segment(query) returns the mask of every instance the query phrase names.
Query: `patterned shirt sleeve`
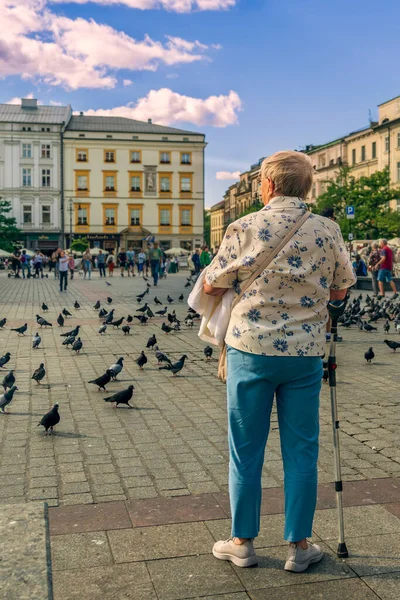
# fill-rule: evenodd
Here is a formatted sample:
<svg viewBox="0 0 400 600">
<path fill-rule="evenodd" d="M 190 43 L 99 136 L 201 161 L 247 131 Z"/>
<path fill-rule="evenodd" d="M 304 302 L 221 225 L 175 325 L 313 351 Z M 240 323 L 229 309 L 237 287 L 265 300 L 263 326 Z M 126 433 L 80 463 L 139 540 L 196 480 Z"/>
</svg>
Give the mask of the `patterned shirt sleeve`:
<svg viewBox="0 0 400 600">
<path fill-rule="evenodd" d="M 232 223 L 227 229 L 223 240 L 219 249 L 218 253 L 208 267 L 205 279 L 207 283 L 213 287 L 220 288 L 230 288 L 234 286 L 238 278 L 238 272 L 240 264 L 240 258 L 243 251 L 243 243 L 238 228 Z"/>
<path fill-rule="evenodd" d="M 357 279 L 348 253 L 341 233 L 339 227 L 337 226 L 334 249 L 335 257 L 335 267 L 332 285 L 332 289 L 337 290 L 347 289 L 356 283 Z"/>
</svg>

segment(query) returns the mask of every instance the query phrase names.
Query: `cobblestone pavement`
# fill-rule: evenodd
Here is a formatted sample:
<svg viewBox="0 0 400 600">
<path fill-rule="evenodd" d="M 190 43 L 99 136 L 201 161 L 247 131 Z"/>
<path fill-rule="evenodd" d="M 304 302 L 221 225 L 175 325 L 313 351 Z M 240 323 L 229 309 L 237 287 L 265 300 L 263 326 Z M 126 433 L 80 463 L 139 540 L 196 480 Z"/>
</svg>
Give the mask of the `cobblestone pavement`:
<svg viewBox="0 0 400 600">
<path fill-rule="evenodd" d="M 285 550 L 282 545 L 283 479 L 276 416 L 274 412 L 263 474 L 263 533 L 257 541 L 262 557 L 261 569 L 241 570 L 216 560 L 209 554 L 213 540 L 229 536 L 227 485 L 228 465 L 225 386 L 216 379 L 216 357 L 207 363 L 195 328 L 167 335 L 160 330 L 161 317 L 142 327 L 135 319 L 129 336 L 109 327 L 105 336 L 98 335 L 99 320 L 93 305 L 111 295 L 116 317 L 136 313 L 135 294 L 146 289 L 143 280 L 114 276 L 109 287 L 95 275 L 91 282 L 76 278 L 62 295 L 52 276 L 43 280 L 13 280 L 0 273 L 0 318 L 7 316 L 7 327 L 0 331 L 0 354 L 11 351 L 10 368 L 14 368 L 19 389 L 6 415 L 0 414 L 0 504 L 46 501 L 50 507 L 51 545 L 55 599 L 85 598 L 163 600 L 206 597 L 210 600 L 297 598 L 310 593 L 321 599 L 353 598 L 393 600 L 400 598 L 399 530 L 400 522 L 399 356 L 383 344 L 382 324 L 374 335 L 352 330 L 343 332 L 345 340 L 338 347 L 338 396 L 341 427 L 341 452 L 345 484 L 346 524 L 353 556 L 345 565 L 334 560 L 336 525 L 332 484 L 333 459 L 329 388 L 324 385 L 321 402 L 321 442 L 319 468 L 319 502 L 314 529 L 316 539 L 321 539 L 328 558 L 299 579 L 281 571 Z M 107 385 L 111 393 L 134 383 L 133 409 L 114 409 L 88 381 L 104 372 L 120 355 L 127 359 L 119 381 Z M 152 350 L 146 351 L 149 362 L 141 372 L 135 362 L 151 334 L 156 333 L 159 348 L 175 359 L 186 353 L 189 359 L 180 377 L 158 370 Z M 153 310 L 155 294 L 164 302 L 168 293 L 176 300 L 171 306 L 182 320 L 187 312 L 186 304 L 177 302 L 186 280 L 186 273 L 167 277 L 147 297 Z M 73 314 L 62 331 L 81 323 L 84 348 L 77 357 L 62 345 L 56 317 L 64 306 Z M 36 423 L 56 401 L 60 406 L 61 421 L 55 435 L 46 437 Z M 46 317 L 54 327 L 42 330 L 42 347 L 31 349 L 32 332 L 37 331 L 35 314 L 44 314 L 40 307 L 44 300 L 50 307 Z M 30 377 L 42 361 L 48 373 L 40 387 Z M 373 364 L 367 366 L 362 355 L 372 344 L 377 357 Z M 9 329 L 27 322 L 29 335 L 20 337 Z M 83 306 L 79 311 L 72 308 L 75 299 Z"/>
</svg>

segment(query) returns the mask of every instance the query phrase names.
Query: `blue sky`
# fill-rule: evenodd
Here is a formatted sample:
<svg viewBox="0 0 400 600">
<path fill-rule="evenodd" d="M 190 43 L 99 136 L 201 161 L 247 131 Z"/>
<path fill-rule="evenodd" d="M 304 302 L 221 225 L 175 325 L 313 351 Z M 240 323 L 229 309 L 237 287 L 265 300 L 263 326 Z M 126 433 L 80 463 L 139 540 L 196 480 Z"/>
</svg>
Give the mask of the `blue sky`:
<svg viewBox="0 0 400 600">
<path fill-rule="evenodd" d="M 98 0 L 94 1 L 34 0 L 14 1 L 0 0 L 0 16 L 3 22 L 0 52 L 0 72 L 3 78 L 0 94 L 2 103 L 31 93 L 45 104 L 51 102 L 70 103 L 74 109 L 142 118 L 152 117 L 154 121 L 203 132 L 207 135 L 206 206 L 220 201 L 225 190 L 234 180 L 216 180 L 216 173 L 243 171 L 259 158 L 280 149 L 297 148 L 309 143 L 321 143 L 368 124 L 368 109 L 375 117 L 377 104 L 400 94 L 398 59 L 400 48 L 399 33 L 400 3 L 394 0 L 334 0 L 149 0 Z"/>
</svg>

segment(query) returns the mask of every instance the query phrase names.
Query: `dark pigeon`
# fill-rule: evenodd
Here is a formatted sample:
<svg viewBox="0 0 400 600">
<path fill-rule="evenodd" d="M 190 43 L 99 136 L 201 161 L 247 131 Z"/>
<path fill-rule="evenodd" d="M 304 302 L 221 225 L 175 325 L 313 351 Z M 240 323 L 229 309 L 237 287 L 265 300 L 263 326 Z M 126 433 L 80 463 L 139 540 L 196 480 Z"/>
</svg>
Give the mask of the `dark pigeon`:
<svg viewBox="0 0 400 600">
<path fill-rule="evenodd" d="M 12 401 L 14 393 L 19 389 L 15 386 L 12 386 L 10 389 L 0 396 L 0 408 L 4 414 L 5 413 L 8 412 L 4 410 L 7 405 Z"/>
<path fill-rule="evenodd" d="M 83 344 L 80 337 L 78 337 L 74 342 L 72 346 L 72 351 L 73 349 L 76 353 L 77 354 L 79 353 L 83 346 Z"/>
<path fill-rule="evenodd" d="M 159 301 L 157 297 L 154 298 L 154 303 L 157 305 L 162 305 L 162 302 L 160 300 Z"/>
<path fill-rule="evenodd" d="M 45 376 L 46 372 L 44 367 L 44 363 L 41 363 L 38 369 L 35 370 L 31 378 L 31 379 L 35 380 L 39 385 L 40 383 L 40 382 Z"/>
<path fill-rule="evenodd" d="M 374 359 L 375 355 L 371 346 L 367 352 L 365 352 L 364 356 L 367 362 L 368 363 L 372 363 L 370 362 Z"/>
<path fill-rule="evenodd" d="M 48 311 L 48 306 L 43 302 L 41 307 L 43 311 Z"/>
<path fill-rule="evenodd" d="M 180 360 L 173 364 L 169 363 L 164 366 L 159 367 L 159 370 L 167 370 L 172 372 L 174 376 L 181 371 L 184 366 L 185 362 L 185 359 L 188 359 L 187 355 L 183 355 Z"/>
<path fill-rule="evenodd" d="M 124 331 L 124 335 L 129 335 L 130 331 L 130 329 L 131 329 L 129 325 L 125 325 L 122 328 L 123 333 Z"/>
<path fill-rule="evenodd" d="M 107 369 L 105 373 L 99 377 L 95 379 L 88 382 L 89 383 L 94 384 L 98 386 L 100 392 L 102 388 L 106 393 L 107 391 L 105 387 L 111 380 L 112 373 L 110 369 Z"/>
<path fill-rule="evenodd" d="M 210 360 L 212 357 L 213 352 L 213 348 L 210 346 L 206 346 L 204 349 L 204 354 L 207 360 Z"/>
<path fill-rule="evenodd" d="M 57 322 L 60 327 L 63 327 L 64 325 L 64 318 L 62 314 L 63 313 L 60 313 L 57 319 Z"/>
<path fill-rule="evenodd" d="M 62 313 L 64 316 L 68 317 L 72 317 L 72 315 L 67 309 L 63 308 Z"/>
<path fill-rule="evenodd" d="M 4 328 L 5 324 L 6 325 L 7 320 L 8 319 L 4 318 L 0 320 L 0 328 Z"/>
<path fill-rule="evenodd" d="M 16 380 L 14 374 L 14 370 L 10 370 L 9 372 L 3 379 L 2 385 L 5 391 L 8 388 L 10 388 L 14 386 Z"/>
<path fill-rule="evenodd" d="M 144 366 L 148 361 L 147 357 L 145 355 L 144 351 L 142 351 L 136 362 L 142 371 Z"/>
<path fill-rule="evenodd" d="M 74 304 L 74 308 L 78 310 L 82 307 L 81 306 L 78 301 L 75 301 Z"/>
<path fill-rule="evenodd" d="M 384 340 L 384 343 L 395 352 L 396 352 L 397 349 L 400 348 L 400 343 L 390 340 Z"/>
<path fill-rule="evenodd" d="M 53 427 L 60 422 L 60 415 L 58 411 L 59 405 L 55 404 L 51 410 L 43 416 L 41 420 L 38 424 L 38 426 L 42 425 L 45 429 L 47 436 L 48 432 L 50 436 L 53 431 Z"/>
<path fill-rule="evenodd" d="M 152 348 L 157 344 L 157 340 L 155 334 L 149 338 L 146 345 L 146 348 Z"/>
<path fill-rule="evenodd" d="M 66 333 L 60 334 L 60 337 L 75 337 L 79 334 L 80 326 L 81 325 L 77 325 L 72 331 Z"/>
<path fill-rule="evenodd" d="M 28 327 L 27 323 L 24 324 L 24 325 L 18 328 L 12 328 L 11 331 L 15 331 L 16 332 L 20 335 L 25 335 L 25 333 Z"/>
<path fill-rule="evenodd" d="M 115 402 L 115 407 L 117 408 L 119 404 L 126 404 L 129 408 L 133 408 L 129 403 L 129 402 L 133 395 L 134 386 L 131 385 L 126 389 L 118 392 L 111 396 L 103 399 L 106 402 Z"/>
<path fill-rule="evenodd" d="M 7 352 L 6 354 L 1 357 L 0 358 L 0 368 L 4 367 L 4 365 L 8 363 L 10 359 L 11 355 L 10 352 Z"/>
<path fill-rule="evenodd" d="M 99 310 L 101 305 L 100 301 L 98 300 L 94 306 L 94 310 Z"/>
</svg>

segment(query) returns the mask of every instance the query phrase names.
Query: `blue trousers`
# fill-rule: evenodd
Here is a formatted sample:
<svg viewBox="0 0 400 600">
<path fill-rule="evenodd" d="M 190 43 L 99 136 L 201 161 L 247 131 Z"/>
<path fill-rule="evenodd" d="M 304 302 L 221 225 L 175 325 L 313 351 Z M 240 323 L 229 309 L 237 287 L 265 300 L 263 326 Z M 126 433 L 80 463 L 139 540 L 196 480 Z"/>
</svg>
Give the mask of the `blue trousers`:
<svg viewBox="0 0 400 600">
<path fill-rule="evenodd" d="M 151 271 L 153 278 L 154 285 L 157 285 L 158 283 L 159 274 L 160 266 L 160 261 L 158 260 L 151 260 Z"/>
<path fill-rule="evenodd" d="M 232 518 L 232 537 L 251 538 L 257 537 L 260 528 L 261 480 L 265 449 L 269 433 L 271 412 L 275 393 L 276 399 L 284 473 L 285 515 L 284 537 L 287 541 L 296 542 L 311 536 L 317 495 L 317 473 L 319 422 L 319 396 L 322 378 L 322 362 L 320 357 L 282 357 L 257 355 L 227 347 L 228 375 L 227 382 L 229 442 L 230 459 L 229 468 L 229 487 Z"/>
</svg>

